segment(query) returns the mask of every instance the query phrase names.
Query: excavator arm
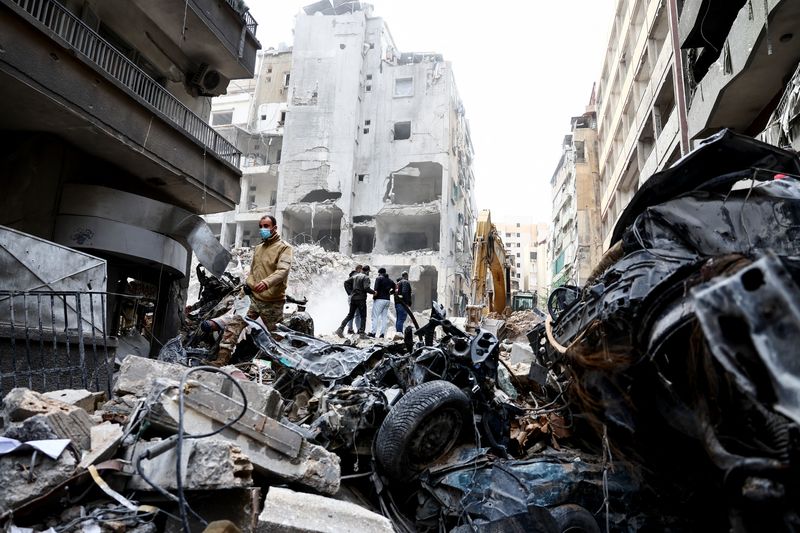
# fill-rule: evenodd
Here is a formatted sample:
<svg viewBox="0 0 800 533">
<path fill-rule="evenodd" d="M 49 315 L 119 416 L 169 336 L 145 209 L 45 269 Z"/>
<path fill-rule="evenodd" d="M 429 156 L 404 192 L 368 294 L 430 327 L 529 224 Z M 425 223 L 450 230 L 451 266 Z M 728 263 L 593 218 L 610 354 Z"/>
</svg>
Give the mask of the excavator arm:
<svg viewBox="0 0 800 533">
<path fill-rule="evenodd" d="M 482 315 L 491 312 L 502 312 L 507 305 L 507 296 L 510 290 L 508 275 L 508 269 L 505 250 L 502 240 L 491 220 L 490 210 L 482 210 L 479 215 L 473 246 L 473 254 L 474 258 L 471 302 L 472 306 L 482 306 Z M 491 283 L 488 282 L 491 275 Z"/>
</svg>

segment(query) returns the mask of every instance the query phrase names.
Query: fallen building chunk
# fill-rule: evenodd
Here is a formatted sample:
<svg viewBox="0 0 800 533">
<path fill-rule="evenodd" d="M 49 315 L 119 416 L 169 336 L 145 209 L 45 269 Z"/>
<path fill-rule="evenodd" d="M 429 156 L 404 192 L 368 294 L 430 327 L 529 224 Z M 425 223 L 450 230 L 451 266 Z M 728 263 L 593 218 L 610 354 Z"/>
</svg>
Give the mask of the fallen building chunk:
<svg viewBox="0 0 800 533">
<path fill-rule="evenodd" d="M 512 344 L 511 355 L 511 364 L 524 363 L 531 363 L 534 359 L 534 354 L 529 345 L 518 342 Z"/>
<path fill-rule="evenodd" d="M 80 449 L 90 449 L 90 429 L 93 423 L 87 412 L 78 407 L 46 397 L 42 394 L 23 388 L 14 388 L 3 399 L 2 417 L 4 429 L 4 436 L 22 441 L 58 439 L 69 439 Z"/>
<path fill-rule="evenodd" d="M 84 453 L 79 466 L 83 468 L 111 458 L 116 451 L 122 439 L 123 435 L 122 427 L 117 424 L 107 422 L 94 426 L 90 430 L 90 449 Z"/>
<path fill-rule="evenodd" d="M 93 413 L 95 410 L 99 401 L 105 400 L 105 393 L 101 392 L 97 393 L 82 389 L 65 389 L 63 390 L 54 391 L 42 393 L 45 397 L 63 402 L 83 409 L 88 413 Z"/>
<path fill-rule="evenodd" d="M 355 504 L 321 496 L 295 492 L 286 488 L 271 487 L 264 503 L 264 508 L 259 517 L 257 533 L 338 533 L 383 532 L 390 533 L 394 531 L 390 521 L 384 517 Z"/>
<path fill-rule="evenodd" d="M 212 490 L 242 488 L 252 485 L 252 475 L 253 467 L 247 456 L 243 454 L 241 449 L 231 442 L 209 438 L 207 439 L 188 439 L 184 441 L 182 451 L 182 485 L 185 490 Z M 141 462 L 142 473 L 159 487 L 168 490 L 176 490 L 176 449 L 174 448 L 156 457 Z M 136 465 L 138 457 L 164 441 L 158 440 L 146 442 L 140 442 L 129 450 L 129 460 Z M 128 489 L 143 490 L 153 489 L 141 476 L 135 475 L 128 481 Z"/>
<path fill-rule="evenodd" d="M 0 457 L 0 513 L 0 521 L 24 504 L 40 496 L 70 478 L 76 468 L 77 462 L 75 458 L 71 453 L 66 452 L 61 454 L 58 460 L 52 460 L 42 454 L 38 454 L 34 464 L 31 453 L 12 454 Z"/>
<path fill-rule="evenodd" d="M 249 458 L 256 470 L 263 475 L 286 482 L 296 483 L 329 494 L 335 494 L 339 487 L 340 471 L 339 457 L 321 447 L 307 442 L 299 431 L 248 407 L 246 412 L 241 419 L 219 433 L 218 437 L 236 443 Z M 185 391 L 184 428 L 187 434 L 204 434 L 219 429 L 220 425 L 235 419 L 241 411 L 242 403 L 197 382 L 189 381 Z M 159 395 L 151 411 L 151 421 L 155 424 L 170 430 L 177 429 L 179 414 L 179 400 L 175 381 L 169 391 Z M 157 390 L 170 386 L 170 382 L 162 381 L 156 383 Z"/>
</svg>

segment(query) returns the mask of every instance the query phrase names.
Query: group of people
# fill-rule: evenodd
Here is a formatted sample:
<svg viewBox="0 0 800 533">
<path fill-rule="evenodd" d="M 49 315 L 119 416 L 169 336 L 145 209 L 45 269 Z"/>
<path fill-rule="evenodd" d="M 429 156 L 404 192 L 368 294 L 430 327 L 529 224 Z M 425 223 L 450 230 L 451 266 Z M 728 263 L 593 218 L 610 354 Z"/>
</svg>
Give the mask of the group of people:
<svg viewBox="0 0 800 533">
<path fill-rule="evenodd" d="M 255 247 L 253 259 L 246 283 L 250 297 L 250 306 L 246 316 L 254 320 L 260 317 L 268 329 L 272 331 L 283 318 L 283 309 L 286 297 L 287 282 L 293 256 L 292 247 L 280 238 L 275 217 L 266 214 L 259 222 L 259 232 L 262 242 Z M 397 314 L 396 331 L 401 332 L 412 302 L 412 289 L 406 271 L 394 283 L 388 276 L 384 268 L 380 268 L 373 289 L 369 280 L 370 267 L 358 265 L 345 283 L 350 305 L 348 314 L 336 333 L 343 337 L 345 325 L 352 334 L 354 322 L 359 334 L 364 336 L 366 328 L 367 306 L 367 296 L 372 293 L 374 300 L 372 311 L 372 327 L 370 336 L 375 337 L 378 333 L 382 339 L 386 333 L 390 299 L 393 295 Z M 240 317 L 235 316 L 227 320 L 207 320 L 200 326 L 207 331 L 223 331 L 216 359 L 207 363 L 217 366 L 223 366 L 229 363 L 239 337 L 246 324 Z"/>
<path fill-rule="evenodd" d="M 396 332 L 402 332 L 405 321 L 412 302 L 412 288 L 406 271 L 396 281 L 392 281 L 384 267 L 378 268 L 378 275 L 372 288 L 369 277 L 371 269 L 368 265 L 357 265 L 344 283 L 344 289 L 347 295 L 349 304 L 349 312 L 335 333 L 343 338 L 346 326 L 348 334 L 358 333 L 362 336 L 385 338 L 387 328 L 390 299 L 394 298 L 396 317 L 395 328 Z M 366 335 L 367 300 L 369 294 L 373 294 L 373 302 L 370 334 Z"/>
</svg>

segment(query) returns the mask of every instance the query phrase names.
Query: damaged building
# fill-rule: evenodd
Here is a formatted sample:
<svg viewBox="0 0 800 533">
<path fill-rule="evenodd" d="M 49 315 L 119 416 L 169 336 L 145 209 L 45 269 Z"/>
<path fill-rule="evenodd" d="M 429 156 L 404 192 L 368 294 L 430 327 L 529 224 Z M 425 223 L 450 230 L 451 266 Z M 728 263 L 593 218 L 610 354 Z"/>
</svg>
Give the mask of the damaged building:
<svg viewBox="0 0 800 533">
<path fill-rule="evenodd" d="M 305 13 L 297 16 L 290 74 L 284 76 L 288 92 L 275 212 L 283 237 L 295 243 L 315 242 L 330 250 L 353 256 L 356 261 L 385 267 L 393 278 L 408 270 L 415 292 L 415 308 L 425 309 L 433 299 L 442 302 L 451 313 L 462 314 L 470 284 L 471 244 L 476 210 L 472 165 L 473 151 L 465 112 L 456 87 L 451 64 L 435 53 L 400 53 L 384 20 L 373 15 L 371 6 L 359 3 L 333 7 L 327 1 L 305 7 Z"/>
<path fill-rule="evenodd" d="M 215 130 L 241 150 L 241 194 L 235 210 L 209 215 L 204 218 L 224 247 L 248 247 L 256 244 L 258 220 L 265 215 L 276 215 L 278 180 L 287 107 L 292 60 L 292 49 L 282 46 L 258 52 L 256 64 L 256 76 L 251 80 L 244 80 L 231 87 L 226 94 L 213 99 L 211 110 L 211 123 Z"/>
<path fill-rule="evenodd" d="M 793 124 L 796 114 L 797 70 L 800 59 L 800 36 L 796 35 L 800 17 L 800 4 L 790 0 L 771 0 L 767 2 L 747 2 L 740 0 L 719 4 L 702 0 L 686 0 L 680 13 L 680 41 L 683 51 L 687 82 L 687 120 L 688 134 L 693 141 L 703 140 L 724 127 L 751 136 L 757 136 L 766 128 L 764 140 L 773 144 L 800 147 L 794 140 Z"/>
<path fill-rule="evenodd" d="M 608 247 L 614 224 L 634 194 L 652 174 L 670 166 L 689 150 L 681 52 L 678 46 L 678 10 L 681 0 L 615 0 L 615 15 L 597 92 L 597 116 L 599 145 L 600 211 L 604 248 Z"/>
<path fill-rule="evenodd" d="M 598 204 L 600 194 L 598 177 L 598 143 L 595 94 L 593 93 L 585 113 L 571 119 L 571 133 L 565 136 L 562 145 L 562 155 L 550 182 L 552 198 L 552 228 L 549 243 L 551 285 L 555 287 L 567 284 L 583 284 L 588 278 L 592 269 L 602 256 L 602 245 Z"/>
<path fill-rule="evenodd" d="M 0 102 L 0 132 L 4 148 L 0 156 L 0 175 L 5 192 L 0 200 L 0 321 L 4 338 L 3 389 L 8 376 L 24 376 L 55 361 L 45 359 L 44 338 L 56 353 L 66 353 L 63 367 L 82 370 L 86 379 L 86 355 L 109 336 L 141 332 L 162 342 L 176 334 L 183 312 L 190 260 L 193 251 L 210 271 L 221 274 L 230 257 L 197 215 L 229 210 L 240 198 L 240 152 L 207 123 L 211 96 L 225 93 L 230 80 L 252 77 L 259 43 L 255 36 L 257 24 L 241 3 L 194 0 L 179 3 L 144 0 L 1 0 L 0 5 L 0 79 L 4 97 Z M 33 351 L 44 361 L 30 362 Z M 13 360 L 15 373 L 7 373 Z"/>
</svg>

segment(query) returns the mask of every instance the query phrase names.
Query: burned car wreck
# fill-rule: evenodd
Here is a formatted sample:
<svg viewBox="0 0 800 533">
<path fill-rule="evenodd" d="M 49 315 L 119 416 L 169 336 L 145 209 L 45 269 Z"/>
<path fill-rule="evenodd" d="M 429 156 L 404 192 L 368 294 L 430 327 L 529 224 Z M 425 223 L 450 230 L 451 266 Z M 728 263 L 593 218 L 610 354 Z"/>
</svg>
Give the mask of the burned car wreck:
<svg viewBox="0 0 800 533">
<path fill-rule="evenodd" d="M 638 473 L 643 486 L 658 493 L 687 529 L 699 530 L 768 531 L 796 530 L 800 525 L 798 501 L 798 375 L 796 342 L 800 337 L 800 180 L 800 164 L 796 155 L 724 130 L 666 171 L 653 176 L 638 192 L 614 229 L 611 248 L 584 287 L 560 287 L 550 295 L 548 320 L 528 335 L 542 360 L 565 363 L 573 379 L 569 395 L 579 432 L 606 438 L 615 461 Z"/>
</svg>

